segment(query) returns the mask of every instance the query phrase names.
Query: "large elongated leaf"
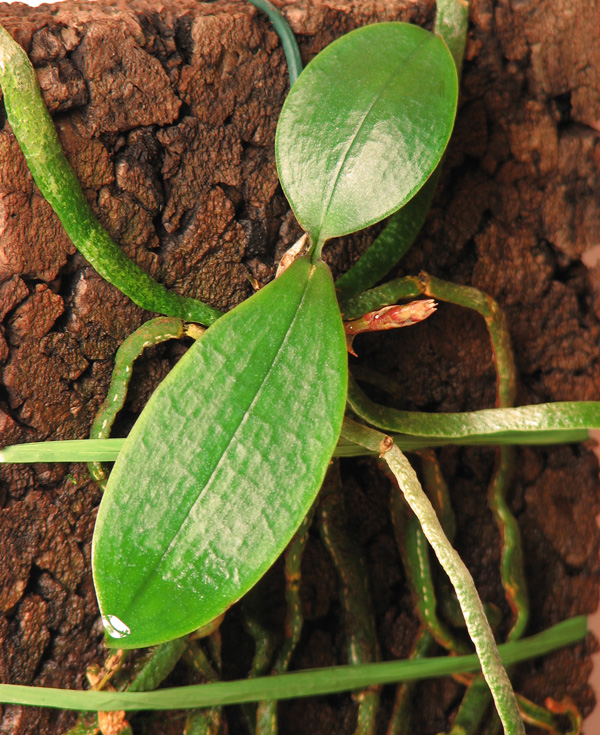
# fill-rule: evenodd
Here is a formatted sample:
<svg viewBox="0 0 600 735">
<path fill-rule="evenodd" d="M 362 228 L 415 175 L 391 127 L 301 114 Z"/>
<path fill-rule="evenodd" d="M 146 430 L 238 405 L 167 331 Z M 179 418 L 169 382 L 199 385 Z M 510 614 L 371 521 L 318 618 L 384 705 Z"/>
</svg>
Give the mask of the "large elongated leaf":
<svg viewBox="0 0 600 735">
<path fill-rule="evenodd" d="M 384 218 L 408 201 L 425 182 L 441 158 L 453 126 L 457 97 L 457 73 L 451 56 L 442 39 L 414 25 L 399 23 L 383 23 L 360 28 L 342 37 L 324 49 L 303 71 L 285 101 L 278 124 L 276 140 L 276 157 L 281 184 L 299 222 L 319 248 L 327 239 L 361 229 Z"/>
<path fill-rule="evenodd" d="M 215 323 L 193 346 L 156 390 L 131 432 L 117 460 L 99 510 L 93 542 L 93 571 L 97 594 L 110 644 L 128 648 L 148 646 L 185 634 L 209 622 L 242 596 L 265 572 L 285 547 L 315 498 L 338 439 L 345 404 L 347 369 L 344 335 L 330 272 L 322 261 L 313 265 L 306 258 L 297 261 L 278 279 Z"/>
</svg>

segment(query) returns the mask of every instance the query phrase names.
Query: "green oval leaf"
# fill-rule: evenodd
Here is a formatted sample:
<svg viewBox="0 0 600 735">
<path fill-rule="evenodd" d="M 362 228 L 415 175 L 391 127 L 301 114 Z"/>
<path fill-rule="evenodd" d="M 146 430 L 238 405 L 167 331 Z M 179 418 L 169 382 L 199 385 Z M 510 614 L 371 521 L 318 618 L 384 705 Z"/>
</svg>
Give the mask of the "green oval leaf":
<svg viewBox="0 0 600 735">
<path fill-rule="evenodd" d="M 131 432 L 114 467 L 98 513 L 93 542 L 93 568 L 96 590 L 110 644 L 128 648 L 149 646 L 190 632 L 218 616 L 255 584 L 283 550 L 316 497 L 338 438 L 345 406 L 347 367 L 344 335 L 330 272 L 324 263 L 301 258 L 273 282 L 215 323 L 190 349 L 154 393 Z"/>
<path fill-rule="evenodd" d="M 276 157 L 281 184 L 299 222 L 319 249 L 327 239 L 359 230 L 384 218 L 407 202 L 425 182 L 440 160 L 451 134 L 456 110 L 458 83 L 454 62 L 442 39 L 416 26 L 402 23 L 381 23 L 360 28 L 335 41 L 314 58 L 300 76 L 285 101 L 278 124 L 276 139 Z"/>
</svg>

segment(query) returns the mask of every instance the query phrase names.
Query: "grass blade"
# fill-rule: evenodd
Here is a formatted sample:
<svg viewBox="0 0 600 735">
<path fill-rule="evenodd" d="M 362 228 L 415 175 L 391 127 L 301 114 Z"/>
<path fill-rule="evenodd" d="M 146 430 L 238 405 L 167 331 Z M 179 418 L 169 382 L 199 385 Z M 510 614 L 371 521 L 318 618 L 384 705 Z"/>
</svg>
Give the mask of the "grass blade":
<svg viewBox="0 0 600 735">
<path fill-rule="evenodd" d="M 124 437 L 111 439 L 89 440 L 68 440 L 41 442 L 34 442 L 4 447 L 0 451 L 0 463 L 33 463 L 62 462 L 115 461 L 125 441 Z"/>
<path fill-rule="evenodd" d="M 271 699 L 286 699 L 308 696 L 317 696 L 355 690 L 374 684 L 383 684 L 440 677 L 462 672 L 479 671 L 479 664 L 476 654 L 457 656 L 382 662 L 355 666 L 342 666 L 288 673 L 283 675 L 182 687 L 151 692 L 135 692 L 79 691 L 0 684 L 0 702 L 74 710 L 129 711 L 182 709 L 243 703 Z M 504 666 L 509 666 L 581 641 L 587 635 L 587 617 L 579 616 L 564 621 L 536 635 L 498 646 Z"/>
</svg>

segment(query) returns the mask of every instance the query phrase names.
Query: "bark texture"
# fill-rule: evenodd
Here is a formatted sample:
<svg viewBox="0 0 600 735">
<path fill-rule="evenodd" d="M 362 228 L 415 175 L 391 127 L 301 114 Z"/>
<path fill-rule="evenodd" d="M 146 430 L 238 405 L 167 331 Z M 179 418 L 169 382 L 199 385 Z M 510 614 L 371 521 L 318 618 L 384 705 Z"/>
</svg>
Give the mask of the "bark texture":
<svg viewBox="0 0 600 735">
<path fill-rule="evenodd" d="M 288 87 L 284 56 L 267 19 L 244 2 L 172 0 L 165 4 L 134 2 L 71 2 L 34 9 L 17 3 L 0 5 L 0 20 L 29 53 L 64 147 L 94 210 L 112 235 L 142 267 L 170 287 L 227 310 L 273 278 L 276 261 L 301 233 L 276 182 L 273 142 L 277 116 Z M 438 195 L 421 236 L 401 265 L 400 274 L 428 273 L 490 292 L 506 309 L 520 373 L 519 403 L 598 398 L 600 391 L 600 269 L 588 273 L 580 257 L 600 241 L 600 26 L 594 0 L 473 0 L 459 117 Z M 32 181 L 4 116 L 0 139 L 0 445 L 53 438 L 84 438 L 108 387 L 116 346 L 149 316 L 100 279 L 74 249 Z M 86 665 L 103 657 L 101 628 L 91 580 L 89 550 L 99 492 L 82 465 L 0 466 L 0 681 L 82 689 Z M 531 633 L 596 606 L 598 595 L 598 466 L 587 448 L 521 449 L 510 501 L 522 527 L 532 602 Z M 483 408 L 494 404 L 494 370 L 485 327 L 478 317 L 456 307 L 442 306 L 436 317 L 418 327 L 356 340 L 361 362 L 393 376 L 403 387 L 394 401 L 399 408 L 448 411 Z M 350 524 L 366 553 L 383 657 L 406 657 L 418 626 L 390 528 L 387 483 L 369 462 L 358 462 L 345 470 Z M 483 597 L 506 611 L 498 574 L 500 542 L 484 497 L 494 462 L 494 451 L 446 449 L 440 455 L 459 518 L 458 550 L 473 571 Z M 435 5 L 428 0 L 297 0 L 282 7 L 298 38 L 305 63 L 340 34 L 374 21 L 402 20 L 431 27 Z M 307 546 L 304 576 L 305 632 L 293 667 L 329 665 L 345 660 L 334 569 L 315 534 Z M 537 701 L 569 694 L 586 713 L 594 700 L 585 682 L 591 667 L 589 642 L 519 669 L 516 686 Z M 349 696 L 282 705 L 281 733 L 353 733 L 355 705 Z M 444 680 L 417 689 L 415 733 L 427 735 L 447 728 L 463 688 Z M 153 349 L 140 361 L 122 425 L 123 432 L 184 348 L 171 345 Z M 69 713 L 5 706 L 0 724 L 2 735 L 61 734 L 73 720 Z M 244 677 L 252 651 L 233 610 L 225 630 L 225 675 Z M 341 274 L 373 238 L 368 232 L 330 244 L 325 255 Z M 283 615 L 279 568 L 264 583 L 274 622 Z M 381 733 L 392 702 L 387 691 L 381 709 Z M 233 713 L 229 732 L 242 732 L 243 724 Z"/>
</svg>

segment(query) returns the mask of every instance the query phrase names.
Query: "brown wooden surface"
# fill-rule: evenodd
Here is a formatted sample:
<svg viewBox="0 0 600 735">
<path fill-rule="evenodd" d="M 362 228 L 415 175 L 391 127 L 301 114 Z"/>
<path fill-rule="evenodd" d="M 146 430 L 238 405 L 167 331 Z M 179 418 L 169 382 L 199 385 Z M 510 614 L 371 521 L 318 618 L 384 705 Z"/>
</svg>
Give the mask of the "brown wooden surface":
<svg viewBox="0 0 600 735">
<path fill-rule="evenodd" d="M 226 309 L 251 295 L 250 278 L 263 284 L 274 276 L 274 263 L 300 233 L 277 184 L 272 137 L 288 83 L 283 54 L 267 20 L 244 2 L 136 2 L 126 3 L 68 2 L 36 9 L 0 3 L 0 20 L 29 52 L 68 155 L 98 216 L 131 256 L 166 285 Z M 439 193 L 421 238 L 402 264 L 401 275 L 420 271 L 485 289 L 506 308 L 520 373 L 519 403 L 600 397 L 600 306 L 598 273 L 588 274 L 579 257 L 600 239 L 600 24 L 592 0 L 479 1 L 473 3 L 459 117 Z M 0 445 L 51 438 L 83 438 L 107 389 L 115 348 L 147 315 L 98 277 L 74 250 L 32 182 L 7 124 L 0 131 Z M 83 466 L 0 466 L 0 679 L 6 682 L 83 688 L 85 666 L 102 656 L 101 632 L 89 569 L 89 546 L 99 493 Z M 531 633 L 596 606 L 598 581 L 598 467 L 583 447 L 521 450 L 510 502 L 522 525 L 532 600 Z M 457 411 L 494 405 L 494 374 L 485 328 L 477 316 L 443 305 L 434 319 L 418 327 L 356 340 L 361 362 L 394 376 L 404 386 L 394 405 L 407 409 Z M 386 482 L 367 461 L 344 469 L 353 532 L 366 549 L 383 656 L 406 657 L 416 630 L 414 613 L 389 526 Z M 490 451 L 447 449 L 440 453 L 459 518 L 458 549 L 470 566 L 484 597 L 507 611 L 498 581 L 499 540 L 484 498 L 495 455 Z M 369 21 L 402 20 L 432 26 L 433 3 L 384 0 L 299 0 L 284 6 L 306 61 L 334 38 Z M 345 659 L 333 568 L 316 535 L 309 541 L 305 566 L 304 604 L 307 624 L 294 667 L 335 664 Z M 570 694 L 586 712 L 593 700 L 585 683 L 590 664 L 581 645 L 519 670 L 515 680 L 523 693 L 538 700 Z M 349 696 L 282 705 L 281 733 L 352 733 L 356 708 Z M 415 734 L 430 735 L 445 728 L 460 699 L 460 685 L 435 681 L 417 689 Z M 140 363 L 121 430 L 125 429 L 184 347 L 172 345 L 153 349 Z M 1 734 L 61 733 L 72 719 L 67 713 L 6 707 L 0 725 Z M 224 629 L 227 676 L 243 676 L 252 649 L 233 610 Z M 368 233 L 332 244 L 326 255 L 340 274 L 370 240 Z M 283 612 L 278 569 L 264 583 L 275 623 Z M 243 732 L 240 718 L 232 714 L 230 733 Z M 387 693 L 382 706 L 382 728 L 391 704 Z"/>
</svg>

